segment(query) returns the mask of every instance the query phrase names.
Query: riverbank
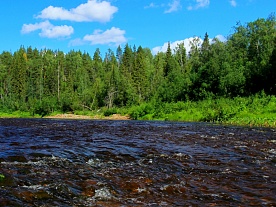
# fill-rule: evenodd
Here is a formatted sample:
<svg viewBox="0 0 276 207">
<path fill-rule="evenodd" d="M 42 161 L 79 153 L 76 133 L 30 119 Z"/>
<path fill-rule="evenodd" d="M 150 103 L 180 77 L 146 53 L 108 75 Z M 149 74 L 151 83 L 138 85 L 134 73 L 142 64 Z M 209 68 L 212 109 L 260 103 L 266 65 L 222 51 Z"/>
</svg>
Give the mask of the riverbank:
<svg viewBox="0 0 276 207">
<path fill-rule="evenodd" d="M 234 125 L 256 127 L 271 127 L 276 128 L 276 96 L 257 95 L 250 97 L 238 97 L 231 99 L 227 98 L 211 99 L 194 102 L 190 101 L 173 103 L 151 102 L 143 103 L 137 106 L 133 106 L 120 108 L 101 108 L 94 111 L 85 110 L 66 113 L 57 111 L 43 117 L 43 118 L 60 119 L 78 119 L 111 120 L 150 120 L 169 121 L 192 122 L 205 122 L 222 124 L 227 125 Z M 29 112 L 16 111 L 9 113 L 0 113 L 0 118 L 41 118 L 41 115 L 35 114 L 33 115 Z"/>
<path fill-rule="evenodd" d="M 254 127 L 265 127 L 276 128 L 276 117 L 275 113 L 267 115 L 265 114 L 259 114 L 258 117 L 254 114 L 242 113 L 227 120 L 221 121 L 212 120 L 210 121 L 202 121 L 201 116 L 199 111 L 194 113 L 192 116 L 190 113 L 192 111 L 180 111 L 175 113 L 167 114 L 162 114 L 162 116 L 153 118 L 151 114 L 146 115 L 135 119 L 129 115 L 113 114 L 109 116 L 99 115 L 81 115 L 69 113 L 69 114 L 64 113 L 60 114 L 51 115 L 43 117 L 43 119 L 59 119 L 82 120 L 149 120 L 168 121 L 191 122 L 207 122 L 220 124 L 225 125 L 241 126 Z M 41 118 L 39 115 L 31 116 L 26 113 L 12 114 L 3 114 L 3 112 L 0 116 L 0 120 L 2 118 Z"/>
<path fill-rule="evenodd" d="M 109 120 L 130 120 L 130 117 L 127 115 L 113 114 L 110 116 L 93 115 L 95 116 L 84 115 L 68 114 L 56 114 L 58 115 L 47 116 L 43 118 L 54 119 L 95 119 L 100 120 L 98 119 Z"/>
<path fill-rule="evenodd" d="M 94 114 L 86 115 L 70 113 L 58 113 L 56 112 L 50 115 L 43 117 L 42 117 L 39 115 L 30 115 L 30 113 L 29 112 L 25 112 L 15 111 L 17 112 L 7 113 L 0 113 L 0 118 L 36 118 L 55 119 L 82 119 L 101 120 L 129 120 L 131 119 L 129 115 L 113 114 L 109 116 L 105 116 L 102 114 Z"/>
<path fill-rule="evenodd" d="M 247 97 L 224 98 L 214 99 L 209 99 L 195 102 L 191 101 L 172 103 L 146 103 L 136 106 L 131 107 L 128 111 L 132 119 L 143 120 L 158 120 L 177 121 L 200 122 L 207 122 L 231 125 L 266 127 L 276 127 L 276 96 L 268 96 L 260 94 L 255 96 Z"/>
</svg>

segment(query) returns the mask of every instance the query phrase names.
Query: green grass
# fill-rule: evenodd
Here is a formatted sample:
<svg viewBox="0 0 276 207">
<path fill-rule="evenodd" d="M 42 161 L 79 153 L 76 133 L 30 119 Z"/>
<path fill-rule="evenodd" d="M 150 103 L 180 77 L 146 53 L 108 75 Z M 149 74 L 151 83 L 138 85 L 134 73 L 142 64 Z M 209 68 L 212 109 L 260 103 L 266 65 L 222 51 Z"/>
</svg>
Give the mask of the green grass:
<svg viewBox="0 0 276 207">
<path fill-rule="evenodd" d="M 187 101 L 189 102 L 166 103 L 162 103 L 158 106 L 151 103 L 145 103 L 139 106 L 136 106 L 129 108 L 129 113 L 131 118 L 141 120 L 158 120 L 181 121 L 208 122 L 237 125 L 255 126 L 272 127 L 276 127 L 276 96 L 267 96 L 262 94 L 244 98 L 245 97 L 239 97 L 231 99 L 227 98 L 211 99 L 195 102 Z"/>
<path fill-rule="evenodd" d="M 1 112 L 0 110 L 0 118 L 37 118 L 41 117 L 40 115 L 36 114 L 34 116 L 29 112 L 16 111 L 10 112 Z"/>
</svg>

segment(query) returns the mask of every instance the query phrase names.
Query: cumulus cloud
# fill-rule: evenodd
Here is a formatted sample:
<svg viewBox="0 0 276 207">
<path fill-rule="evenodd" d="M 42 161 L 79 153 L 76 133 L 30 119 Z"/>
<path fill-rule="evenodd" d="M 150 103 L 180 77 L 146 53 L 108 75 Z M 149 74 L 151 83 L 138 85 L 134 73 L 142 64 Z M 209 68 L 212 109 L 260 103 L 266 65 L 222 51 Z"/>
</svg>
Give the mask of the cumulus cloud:
<svg viewBox="0 0 276 207">
<path fill-rule="evenodd" d="M 171 3 L 169 3 L 169 9 L 164 12 L 166 13 L 171 13 L 177 11 L 181 8 L 180 0 L 173 0 L 173 2 Z"/>
<path fill-rule="evenodd" d="M 237 4 L 236 0 L 230 0 L 230 2 L 231 6 L 236 7 L 237 5 Z"/>
<path fill-rule="evenodd" d="M 56 7 L 50 6 L 41 11 L 39 15 L 35 16 L 38 18 L 44 19 L 59 20 L 66 20 L 80 22 L 91 22 L 95 21 L 100 22 L 106 22 L 110 21 L 113 16 L 113 14 L 117 12 L 118 8 L 114 6 L 111 5 L 110 2 L 97 0 L 88 0 L 87 3 L 81 4 L 75 8 L 70 9 L 68 10 L 62 7 Z"/>
<path fill-rule="evenodd" d="M 190 6 L 189 5 L 188 10 L 196 10 L 200 8 L 203 8 L 209 6 L 210 2 L 210 0 L 196 0 L 197 4 L 196 2 L 196 5 L 192 6 Z"/>
<path fill-rule="evenodd" d="M 190 51 L 191 47 L 190 42 L 194 40 L 195 38 L 199 38 L 197 37 L 189 37 L 191 38 L 187 38 L 183 40 L 178 40 L 170 43 L 170 47 L 172 51 L 176 48 L 178 44 L 183 43 L 187 53 Z M 163 46 L 158 46 L 153 48 L 152 51 L 153 54 L 157 54 L 159 52 L 166 52 L 168 47 L 168 42 L 167 42 L 162 45 Z M 200 37 L 199 39 L 200 43 L 204 41 L 201 38 Z"/>
<path fill-rule="evenodd" d="M 105 31 L 100 30 L 96 30 L 92 33 L 94 34 L 85 35 L 82 39 L 76 39 L 71 41 L 70 44 L 71 46 L 82 45 L 87 43 L 88 42 L 92 45 L 113 45 L 117 46 L 123 43 L 127 42 L 127 38 L 125 36 L 125 31 L 115 27 L 112 27 L 112 28 Z"/>
<path fill-rule="evenodd" d="M 72 33 L 73 35 L 74 31 L 73 27 L 65 25 L 57 26 L 52 25 L 48 20 L 43 22 L 32 24 L 25 24 L 22 26 L 21 33 L 24 34 L 30 33 L 36 31 L 36 30 L 40 30 L 41 32 L 38 34 L 42 37 L 51 38 L 58 38 L 69 37 Z"/>
<path fill-rule="evenodd" d="M 174 50 L 180 43 L 184 43 L 184 46 L 188 55 L 189 51 L 190 53 L 191 47 L 191 42 L 192 42 L 196 39 L 198 39 L 198 46 L 200 47 L 203 42 L 203 39 L 199 37 L 192 37 L 182 40 L 178 40 L 170 43 L 170 47 L 173 52 Z M 168 47 L 168 43 L 167 42 L 160 46 L 154 47 L 152 50 L 152 52 L 154 55 L 158 53 L 159 52 L 166 52 Z M 214 38 L 217 38 L 219 41 L 224 42 L 226 41 L 226 38 L 222 35 L 218 35 Z M 209 39 L 210 43 L 212 43 L 213 39 Z"/>
</svg>

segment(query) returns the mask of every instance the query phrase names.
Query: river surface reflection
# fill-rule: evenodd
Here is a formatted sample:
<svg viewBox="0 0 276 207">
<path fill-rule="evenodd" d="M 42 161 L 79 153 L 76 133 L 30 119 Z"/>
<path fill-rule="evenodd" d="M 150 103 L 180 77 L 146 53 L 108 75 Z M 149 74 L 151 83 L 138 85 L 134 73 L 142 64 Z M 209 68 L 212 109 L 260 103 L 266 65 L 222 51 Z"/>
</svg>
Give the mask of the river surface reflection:
<svg viewBox="0 0 276 207">
<path fill-rule="evenodd" d="M 212 125 L 201 123 L 162 122 L 148 121 L 55 120 L 36 119 L 0 119 L 0 173 L 6 177 L 0 180 L 0 206 L 276 206 L 276 132 L 272 129 L 248 128 Z"/>
</svg>

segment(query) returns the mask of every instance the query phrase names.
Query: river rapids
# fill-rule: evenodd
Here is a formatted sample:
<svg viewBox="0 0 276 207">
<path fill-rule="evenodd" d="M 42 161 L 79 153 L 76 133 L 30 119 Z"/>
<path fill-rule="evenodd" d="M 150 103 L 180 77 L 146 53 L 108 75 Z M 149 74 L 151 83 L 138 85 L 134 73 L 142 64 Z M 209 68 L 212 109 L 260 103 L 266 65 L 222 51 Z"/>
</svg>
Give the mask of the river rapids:
<svg viewBox="0 0 276 207">
<path fill-rule="evenodd" d="M 40 119 L 0 119 L 0 176 L 0 206 L 86 206 L 150 206 L 154 207 L 165 206 L 276 206 L 276 133 L 274 129 L 264 128 L 252 128 L 214 125 L 203 123 L 162 122 L 154 121 L 118 121 L 96 120 L 62 120 Z"/>
</svg>

